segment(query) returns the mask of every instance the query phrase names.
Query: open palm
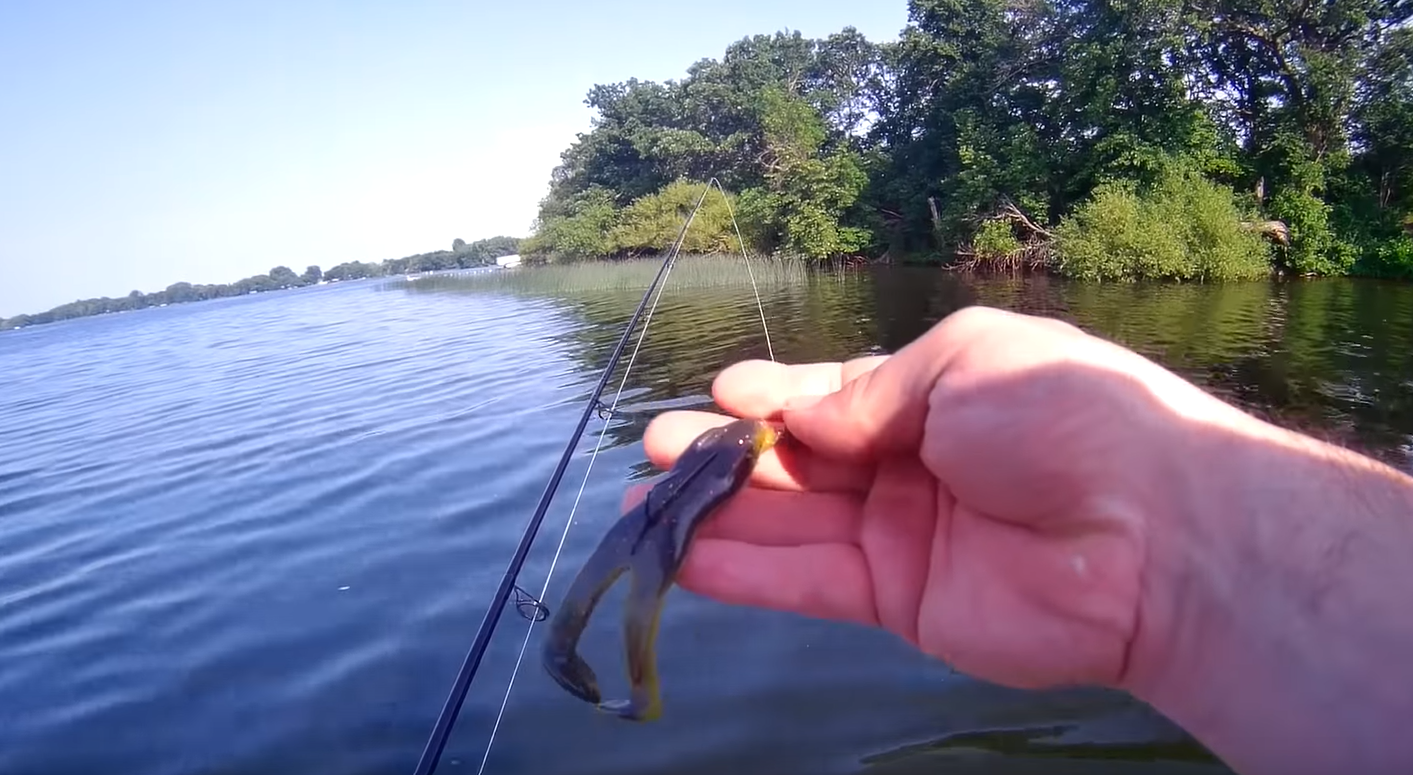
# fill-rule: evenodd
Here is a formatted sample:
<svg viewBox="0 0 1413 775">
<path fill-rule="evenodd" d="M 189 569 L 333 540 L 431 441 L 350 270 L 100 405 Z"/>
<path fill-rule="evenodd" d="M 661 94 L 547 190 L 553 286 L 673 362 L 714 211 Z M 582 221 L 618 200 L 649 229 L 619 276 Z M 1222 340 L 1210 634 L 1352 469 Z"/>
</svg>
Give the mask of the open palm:
<svg viewBox="0 0 1413 775">
<path fill-rule="evenodd" d="M 749 486 L 703 527 L 678 579 L 683 587 L 716 599 L 883 627 L 965 672 L 1010 686 L 1033 687 L 1070 683 L 1120 684 L 1137 621 L 1144 556 L 1146 483 L 1162 473 L 1152 454 L 1152 393 L 1124 374 L 1144 373 L 1143 359 L 1065 325 L 992 310 L 970 310 L 952 316 L 896 355 L 836 363 L 784 365 L 753 360 L 724 370 L 712 388 L 717 403 L 735 416 L 783 418 L 792 438 L 760 461 Z M 644 439 L 650 460 L 667 467 L 699 432 L 730 418 L 703 412 L 670 412 L 654 420 Z"/>
</svg>

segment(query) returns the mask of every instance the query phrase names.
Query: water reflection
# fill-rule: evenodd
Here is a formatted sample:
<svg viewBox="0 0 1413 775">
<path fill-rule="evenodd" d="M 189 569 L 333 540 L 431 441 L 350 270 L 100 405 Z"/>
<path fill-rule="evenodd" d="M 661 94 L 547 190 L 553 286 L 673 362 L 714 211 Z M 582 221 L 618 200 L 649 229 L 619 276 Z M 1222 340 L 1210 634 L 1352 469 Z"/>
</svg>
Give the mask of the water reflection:
<svg viewBox="0 0 1413 775">
<path fill-rule="evenodd" d="M 1059 692 L 1014 693 L 958 676 L 930 680 L 941 668 L 873 635 L 756 611 L 727 610 L 680 598 L 663 633 L 663 670 L 673 708 L 651 738 L 582 714 L 574 704 L 522 708 L 518 723 L 533 727 L 529 714 L 549 713 L 564 737 L 562 751 L 536 756 L 516 742 L 500 761 L 546 773 L 573 755 L 583 771 L 619 771 L 625 763 L 608 749 L 633 745 L 634 755 L 680 772 L 776 772 L 780 761 L 800 762 L 800 749 L 810 747 L 813 771 L 862 771 L 873 775 L 921 772 L 1226 772 L 1200 746 L 1123 694 Z M 1259 415 L 1344 443 L 1413 472 L 1413 287 L 1349 280 L 1198 285 L 1144 284 L 1086 285 L 1045 277 L 983 278 L 919 268 L 878 268 L 761 289 L 774 354 L 785 362 L 840 360 L 872 353 L 898 351 L 961 306 L 982 304 L 1059 318 L 1133 348 Z M 711 408 L 710 385 L 719 370 L 740 359 L 769 357 L 750 287 L 669 288 L 634 361 L 618 412 L 605 432 L 606 448 L 638 445 L 650 418 L 665 408 Z M 562 290 L 546 298 L 583 323 L 555 338 L 591 374 L 603 369 L 641 293 Z M 623 464 L 629 480 L 652 476 L 656 470 L 640 456 Z M 910 741 L 912 746 L 859 759 L 879 739 Z M 603 644 L 617 644 L 616 622 L 602 625 L 599 660 L 612 664 Z M 604 394 L 609 403 L 627 366 L 627 353 Z M 830 657 L 800 651 L 805 643 L 834 651 Z M 695 730 L 708 727 L 716 737 L 694 745 Z M 434 293 L 480 293 L 448 284 Z M 793 751 L 787 759 L 772 744 Z"/>
<path fill-rule="evenodd" d="M 986 773 L 990 775 L 1021 775 L 1025 773 L 1140 773 L 1146 775 L 1188 773 L 1224 773 L 1230 771 L 1205 749 L 1189 740 L 1151 740 L 1139 742 L 1099 742 L 1070 739 L 1078 728 L 1078 724 L 1058 724 L 1044 727 L 986 730 L 962 732 L 925 743 L 906 746 L 886 753 L 865 758 L 862 773 L 869 775 L 922 775 L 944 771 L 950 773 Z"/>
<path fill-rule="evenodd" d="M 1413 287 L 1396 283 L 1347 279 L 1219 284 L 1081 284 L 1047 277 L 979 278 L 922 269 L 878 269 L 873 274 L 871 288 L 880 326 L 878 337 L 882 350 L 897 351 L 947 314 L 969 304 L 981 304 L 1062 319 L 1126 345 L 1261 417 L 1361 451 L 1410 472 L 1413 466 Z"/>
</svg>

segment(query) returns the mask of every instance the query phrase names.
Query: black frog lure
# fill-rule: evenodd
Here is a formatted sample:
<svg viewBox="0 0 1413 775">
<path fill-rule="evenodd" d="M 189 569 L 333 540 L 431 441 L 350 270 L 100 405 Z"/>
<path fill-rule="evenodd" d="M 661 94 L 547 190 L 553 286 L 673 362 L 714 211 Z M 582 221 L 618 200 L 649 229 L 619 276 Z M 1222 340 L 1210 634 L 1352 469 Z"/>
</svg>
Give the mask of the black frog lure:
<svg viewBox="0 0 1413 775">
<path fill-rule="evenodd" d="M 611 528 L 577 574 L 551 622 L 542 653 L 542 663 L 552 678 L 569 693 L 623 719 L 638 721 L 656 720 L 662 713 L 654 644 L 665 596 L 674 582 L 697 528 L 744 485 L 760 456 L 780 440 L 782 432 L 763 420 L 740 419 L 700 434 L 661 480 L 650 489 L 643 501 L 623 515 Z M 623 623 L 624 638 L 631 692 L 629 700 L 603 700 L 594 671 L 577 652 L 578 641 L 599 600 L 625 571 L 632 575 Z"/>
</svg>

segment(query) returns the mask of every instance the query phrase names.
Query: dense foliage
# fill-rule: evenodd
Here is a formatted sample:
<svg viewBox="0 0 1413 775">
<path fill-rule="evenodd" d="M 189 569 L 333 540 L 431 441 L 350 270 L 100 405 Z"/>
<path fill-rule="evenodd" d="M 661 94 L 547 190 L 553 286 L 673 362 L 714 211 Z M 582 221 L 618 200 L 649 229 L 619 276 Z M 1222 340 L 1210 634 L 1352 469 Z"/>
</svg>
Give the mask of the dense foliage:
<svg viewBox="0 0 1413 775">
<path fill-rule="evenodd" d="M 1083 280 L 1106 280 L 1148 278 L 1176 280 L 1255 279 L 1269 273 L 1266 247 L 1259 234 L 1241 226 L 1245 220 L 1236 208 L 1231 189 L 1211 181 L 1192 169 L 1168 168 L 1154 185 L 1140 187 L 1130 180 L 1108 181 L 1098 185 L 1089 199 L 1079 204 L 1057 229 L 1057 267 L 1066 274 Z"/>
<path fill-rule="evenodd" d="M 347 262 L 323 271 L 317 266 L 309 266 L 301 275 L 284 266 L 273 267 L 268 273 L 246 278 L 230 284 L 207 284 L 175 283 L 160 291 L 146 293 L 136 290 L 123 297 L 79 300 L 36 314 L 24 314 L 0 320 L 0 330 L 30 326 L 74 318 L 210 299 L 313 285 L 325 280 L 330 282 L 405 273 L 473 267 L 493 263 L 496 258 L 516 253 L 521 240 L 511 237 L 494 237 L 469 244 L 458 238 L 453 243 L 453 249 L 420 254 L 375 263 L 363 262 Z"/>
<path fill-rule="evenodd" d="M 784 33 L 743 38 L 716 58 L 694 63 L 681 80 L 595 85 L 585 102 L 596 114 L 592 127 L 564 152 L 523 253 L 543 259 L 630 255 L 662 243 L 626 225 L 645 211 L 689 210 L 688 195 L 714 176 L 730 192 L 749 248 L 810 257 L 1008 257 L 1026 251 L 1054 270 L 1084 277 L 1236 278 L 1275 270 L 1300 274 L 1358 273 L 1413 278 L 1413 4 L 1408 0 L 1184 0 L 910 0 L 908 24 L 897 40 L 876 44 L 850 28 L 821 40 Z"/>
</svg>

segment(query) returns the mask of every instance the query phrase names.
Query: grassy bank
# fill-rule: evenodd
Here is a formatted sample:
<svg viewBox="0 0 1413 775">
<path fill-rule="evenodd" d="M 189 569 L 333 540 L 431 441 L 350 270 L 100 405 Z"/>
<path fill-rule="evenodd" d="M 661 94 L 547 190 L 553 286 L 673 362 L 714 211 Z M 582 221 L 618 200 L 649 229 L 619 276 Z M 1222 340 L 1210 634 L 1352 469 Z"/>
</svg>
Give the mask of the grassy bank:
<svg viewBox="0 0 1413 775">
<path fill-rule="evenodd" d="M 531 296 L 563 296 L 589 292 L 642 291 L 648 288 L 661 267 L 661 257 L 613 260 L 592 260 L 544 264 L 461 275 L 432 277 L 402 283 L 414 289 L 502 292 Z M 821 277 L 838 278 L 848 270 L 798 259 L 752 258 L 718 253 L 701 255 L 681 255 L 675 261 L 666 282 L 671 291 L 750 286 L 752 279 L 762 289 L 802 284 Z"/>
</svg>

